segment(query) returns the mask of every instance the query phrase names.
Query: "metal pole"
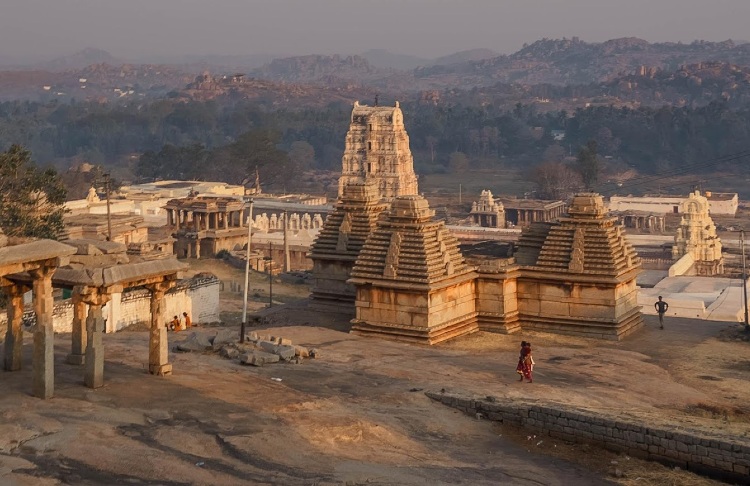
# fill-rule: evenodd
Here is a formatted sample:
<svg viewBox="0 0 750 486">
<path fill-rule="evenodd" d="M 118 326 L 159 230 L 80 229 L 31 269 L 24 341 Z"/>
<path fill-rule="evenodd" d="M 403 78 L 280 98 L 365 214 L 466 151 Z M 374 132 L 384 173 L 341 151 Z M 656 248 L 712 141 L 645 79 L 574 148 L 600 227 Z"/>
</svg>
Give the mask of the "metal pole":
<svg viewBox="0 0 750 486">
<path fill-rule="evenodd" d="M 247 320 L 248 299 L 249 281 L 251 250 L 252 225 L 253 215 L 253 201 L 252 197 L 249 201 L 248 229 L 246 259 L 245 274 L 244 296 L 243 311 L 242 316 L 240 341 L 243 344 L 245 335 L 245 327 Z"/>
<path fill-rule="evenodd" d="M 284 256 L 284 263 L 283 272 L 291 272 L 290 252 L 289 248 L 288 235 L 288 212 L 285 210 L 283 213 L 284 222 L 283 220 L 284 227 L 283 234 Z"/>
<path fill-rule="evenodd" d="M 272 276 L 272 268 L 273 264 L 272 251 L 272 243 L 273 242 L 269 241 L 269 259 L 268 263 L 269 281 L 269 307 L 272 307 L 273 303 L 272 297 L 273 293 L 272 286 L 273 281 Z"/>
<path fill-rule="evenodd" d="M 107 211 L 107 241 L 112 241 L 111 217 L 110 202 L 110 177 L 109 173 L 104 173 L 105 183 L 105 188 Z"/>
<path fill-rule="evenodd" d="M 748 320 L 748 307 L 747 284 L 746 261 L 745 253 L 745 249 L 744 230 L 740 230 L 740 239 L 742 259 L 742 275 L 743 291 L 744 313 L 744 324 L 746 332 L 750 332 L 750 324 Z"/>
</svg>

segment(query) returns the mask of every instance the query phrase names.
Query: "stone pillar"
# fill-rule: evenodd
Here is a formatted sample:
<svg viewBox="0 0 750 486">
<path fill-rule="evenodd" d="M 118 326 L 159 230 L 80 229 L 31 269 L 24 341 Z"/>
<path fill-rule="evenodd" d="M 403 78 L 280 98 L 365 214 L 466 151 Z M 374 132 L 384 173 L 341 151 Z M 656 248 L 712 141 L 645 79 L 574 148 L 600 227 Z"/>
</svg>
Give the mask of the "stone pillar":
<svg viewBox="0 0 750 486">
<path fill-rule="evenodd" d="M 195 255 L 194 255 L 196 259 L 200 259 L 201 248 L 200 247 L 200 238 L 196 238 L 195 243 Z"/>
<path fill-rule="evenodd" d="M 151 321 L 149 343 L 149 373 L 156 375 L 163 376 L 172 373 L 172 365 L 168 363 L 168 342 L 164 298 L 165 293 L 173 286 L 173 281 L 165 281 L 147 286 L 151 292 L 150 309 L 151 307 Z"/>
<path fill-rule="evenodd" d="M 103 386 L 104 362 L 104 349 L 103 345 L 104 323 L 102 308 L 108 297 L 95 291 L 88 295 L 86 299 L 89 306 L 89 310 L 86 322 L 86 327 L 88 335 L 86 350 L 84 382 L 87 387 L 92 388 L 98 388 Z"/>
<path fill-rule="evenodd" d="M 17 371 L 22 369 L 22 356 L 23 334 L 22 321 L 24 309 L 23 295 L 28 288 L 18 285 L 12 285 L 4 288 L 6 294 L 9 300 L 7 310 L 8 323 L 5 340 L 4 367 L 5 371 Z"/>
<path fill-rule="evenodd" d="M 33 279 L 33 301 L 36 318 L 36 324 L 34 334 L 34 344 L 32 368 L 32 383 L 33 395 L 39 398 L 46 399 L 51 398 L 54 393 L 54 335 L 52 315 L 54 303 L 52 293 L 52 276 L 54 268 L 43 267 L 29 272 Z"/>
<path fill-rule="evenodd" d="M 81 365 L 85 364 L 85 352 L 87 345 L 87 330 L 85 324 L 86 305 L 81 294 L 84 290 L 79 287 L 74 287 L 72 296 L 73 312 L 71 352 L 67 357 L 68 364 Z"/>
<path fill-rule="evenodd" d="M 223 213 L 223 223 L 224 229 L 228 229 L 229 224 L 228 217 L 229 216 L 228 213 Z"/>
</svg>

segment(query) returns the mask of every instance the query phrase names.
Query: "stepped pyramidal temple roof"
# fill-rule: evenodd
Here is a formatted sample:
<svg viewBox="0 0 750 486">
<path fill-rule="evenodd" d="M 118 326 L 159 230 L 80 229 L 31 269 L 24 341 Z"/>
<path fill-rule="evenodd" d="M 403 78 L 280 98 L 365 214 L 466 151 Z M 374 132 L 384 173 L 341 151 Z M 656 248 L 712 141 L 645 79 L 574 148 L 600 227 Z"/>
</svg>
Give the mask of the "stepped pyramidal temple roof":
<svg viewBox="0 0 750 486">
<path fill-rule="evenodd" d="M 318 237 L 311 248 L 311 258 L 356 259 L 368 236 L 375 229 L 379 215 L 388 207 L 388 203 L 382 202 L 375 181 L 352 182 L 344 188 L 344 192 L 332 213 L 328 215 Z"/>
<path fill-rule="evenodd" d="M 375 280 L 387 280 L 408 283 L 431 284 L 473 271 L 473 267 L 467 265 L 458 247 L 458 241 L 450 232 L 442 221 L 433 221 L 434 211 L 430 209 L 427 200 L 420 195 L 397 196 L 388 212 L 382 214 L 376 229 L 370 235 L 362 249 L 351 273 L 352 281 L 356 283 Z"/>
<path fill-rule="evenodd" d="M 591 193 L 583 193 L 575 196 L 566 216 L 553 223 L 534 223 L 520 238 L 516 260 L 519 265 L 562 274 L 584 274 L 593 276 L 617 278 L 640 268 L 640 260 L 631 244 L 628 243 L 616 218 L 607 216 L 602 196 Z"/>
</svg>

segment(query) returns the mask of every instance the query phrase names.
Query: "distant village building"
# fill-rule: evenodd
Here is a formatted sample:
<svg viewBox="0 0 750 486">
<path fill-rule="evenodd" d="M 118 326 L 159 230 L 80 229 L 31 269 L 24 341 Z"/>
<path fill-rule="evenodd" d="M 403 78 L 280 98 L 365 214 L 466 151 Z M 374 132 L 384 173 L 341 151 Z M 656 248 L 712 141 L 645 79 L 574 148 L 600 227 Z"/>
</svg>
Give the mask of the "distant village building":
<svg viewBox="0 0 750 486">
<path fill-rule="evenodd" d="M 403 123 L 403 114 L 397 101 L 394 106 L 366 106 L 355 102 L 352 112 L 350 126 L 346 137 L 344 154 L 342 158 L 342 174 L 339 181 L 338 196 L 343 195 L 344 187 L 351 183 L 374 179 L 377 183 L 377 187 L 381 198 L 391 199 L 401 195 L 410 195 L 417 194 L 417 178 L 413 169 L 413 159 L 409 145 L 409 139 Z"/>
<path fill-rule="evenodd" d="M 560 141 L 564 140 L 566 135 L 565 130 L 551 130 L 550 133 L 554 141 Z"/>
<path fill-rule="evenodd" d="M 690 196 L 647 196 L 636 197 L 638 196 L 611 196 L 609 202 L 609 210 L 617 212 L 638 211 L 659 214 L 673 213 L 678 214 L 683 203 Z M 708 209 L 710 214 L 714 215 L 731 216 L 735 216 L 739 206 L 738 193 L 720 193 L 708 191 L 704 193 L 709 205 Z"/>
<path fill-rule="evenodd" d="M 483 190 L 480 196 L 480 200 L 472 203 L 472 208 L 470 214 L 473 224 L 484 227 L 501 228 L 505 228 L 505 214 L 502 202 L 495 201 L 490 190 Z"/>
</svg>

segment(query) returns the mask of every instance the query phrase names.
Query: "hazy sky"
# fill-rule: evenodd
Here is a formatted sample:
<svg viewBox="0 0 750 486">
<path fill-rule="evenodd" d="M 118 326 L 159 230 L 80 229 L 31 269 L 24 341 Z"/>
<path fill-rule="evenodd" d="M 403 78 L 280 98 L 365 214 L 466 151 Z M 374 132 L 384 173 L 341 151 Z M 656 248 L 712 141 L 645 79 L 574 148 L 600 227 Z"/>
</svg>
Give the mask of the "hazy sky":
<svg viewBox="0 0 750 486">
<path fill-rule="evenodd" d="M 354 53 L 380 48 L 402 53 L 433 57 L 476 47 L 487 47 L 506 54 L 516 50 L 524 43 L 544 37 L 554 38 L 578 36 L 587 41 L 600 41 L 618 37 L 635 36 L 651 41 L 676 41 L 742 39 L 750 39 L 750 0 L 367 0 L 0 0 L 0 58 L 49 58 L 89 47 L 103 48 L 118 57 L 131 59 L 155 56 L 191 54 L 269 54 Z"/>
</svg>

